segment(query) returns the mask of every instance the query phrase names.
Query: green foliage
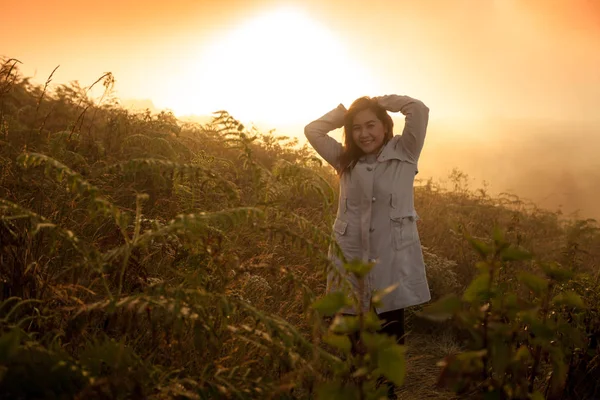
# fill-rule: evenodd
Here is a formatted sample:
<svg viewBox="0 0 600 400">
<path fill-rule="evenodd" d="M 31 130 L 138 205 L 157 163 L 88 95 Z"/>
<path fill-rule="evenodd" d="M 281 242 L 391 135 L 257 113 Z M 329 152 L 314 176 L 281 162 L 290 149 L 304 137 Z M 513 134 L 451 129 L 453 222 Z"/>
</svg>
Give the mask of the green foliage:
<svg viewBox="0 0 600 400">
<path fill-rule="evenodd" d="M 372 310 L 395 286 L 365 296 L 361 283 L 374 265 L 345 259 L 343 267 L 359 281 L 359 292 L 344 290 L 323 296 L 325 275 L 337 271 L 328 259 L 329 251 L 340 256 L 340 248 L 329 235 L 337 201 L 337 176 L 308 148 L 291 139 L 244 126 L 225 111 L 216 112 L 212 121 L 204 125 L 178 121 L 172 113 L 130 112 L 120 107 L 112 92 L 114 77 L 108 72 L 87 87 L 75 82 L 65 85 L 37 87 L 19 74 L 19 60 L 9 59 L 0 66 L 0 393 L 11 398 L 148 398 L 152 399 L 257 398 L 379 398 L 387 396 L 386 381 L 402 385 L 412 365 L 405 359 L 405 348 L 380 332 L 380 321 Z M 595 220 L 563 220 L 507 194 L 497 199 L 469 192 L 465 173 L 456 170 L 450 175 L 453 191 L 443 191 L 430 182 L 415 190 L 430 284 L 438 301 L 424 311 L 436 321 L 454 319 L 459 337 L 465 337 L 465 352 L 444 359 L 440 380 L 460 392 L 484 394 L 488 398 L 585 398 L 597 395 L 600 369 L 597 340 L 600 335 L 600 290 L 596 270 L 600 237 Z M 91 97 L 91 87 L 100 84 L 105 88 L 99 100 Z M 492 223 L 508 228 L 493 230 Z M 353 308 L 358 315 L 343 314 Z"/>
<path fill-rule="evenodd" d="M 336 361 L 330 366 L 329 379 L 318 384 L 317 391 L 317 398 L 325 399 L 343 396 L 359 399 L 376 399 L 387 398 L 388 386 L 383 384 L 384 379 L 400 387 L 403 383 L 406 373 L 405 348 L 397 343 L 397 339 L 380 332 L 380 322 L 373 310 L 375 303 L 380 302 L 382 297 L 391 292 L 396 285 L 372 295 L 370 306 L 366 310 L 362 301 L 364 297 L 364 280 L 368 272 L 374 265 L 353 261 L 345 264 L 345 270 L 358 280 L 359 293 L 332 292 L 313 303 L 313 308 L 325 316 L 335 316 L 323 336 L 323 341 L 341 353 L 342 359 Z M 356 315 L 341 314 L 348 311 L 348 308 L 353 309 Z"/>
<path fill-rule="evenodd" d="M 461 300 L 454 296 L 444 298 L 424 309 L 423 315 L 434 320 L 453 318 L 459 329 L 469 333 L 468 351 L 446 358 L 442 363 L 443 368 L 439 383 L 452 386 L 457 392 L 481 391 L 488 398 L 511 399 L 547 398 L 552 399 L 563 398 L 574 383 L 576 372 L 581 366 L 572 362 L 585 354 L 598 354 L 597 346 L 586 331 L 594 325 L 597 333 L 597 313 L 588 306 L 577 292 L 568 289 L 574 284 L 581 288 L 577 282 L 582 282 L 573 272 L 555 263 L 537 263 L 537 272 L 519 271 L 511 268 L 510 263 L 531 259 L 531 254 L 508 243 L 502 234 L 495 231 L 491 245 L 465 235 L 482 260 L 478 265 L 479 273 L 466 289 Z M 598 289 L 586 285 L 584 291 Z M 596 321 L 590 326 L 590 320 Z"/>
</svg>

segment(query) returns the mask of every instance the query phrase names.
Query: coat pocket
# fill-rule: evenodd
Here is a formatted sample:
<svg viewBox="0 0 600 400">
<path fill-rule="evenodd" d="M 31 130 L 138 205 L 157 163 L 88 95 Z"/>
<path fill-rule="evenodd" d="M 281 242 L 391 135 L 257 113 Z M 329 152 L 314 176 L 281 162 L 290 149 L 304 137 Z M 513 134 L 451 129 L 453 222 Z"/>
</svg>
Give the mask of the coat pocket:
<svg viewBox="0 0 600 400">
<path fill-rule="evenodd" d="M 395 250 L 402 250 L 409 246 L 418 240 L 418 236 L 416 222 L 416 218 L 412 215 L 404 215 L 393 212 L 390 214 L 391 226 L 392 240 Z"/>
<path fill-rule="evenodd" d="M 336 235 L 336 237 L 338 236 L 342 236 L 346 235 L 347 227 L 348 223 L 345 221 L 340 219 L 336 219 L 334 223 L 334 231 Z"/>
</svg>

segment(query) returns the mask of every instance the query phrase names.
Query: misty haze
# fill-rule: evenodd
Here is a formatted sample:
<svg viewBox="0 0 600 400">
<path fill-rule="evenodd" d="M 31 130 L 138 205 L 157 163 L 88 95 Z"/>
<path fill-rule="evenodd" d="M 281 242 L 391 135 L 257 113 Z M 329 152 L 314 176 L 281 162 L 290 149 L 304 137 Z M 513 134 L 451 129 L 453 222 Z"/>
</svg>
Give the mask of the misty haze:
<svg viewBox="0 0 600 400">
<path fill-rule="evenodd" d="M 600 0 L 102 0 L 2 0 L 0 15 L 0 163 L 0 397 L 8 399 L 189 399 L 386 400 L 393 399 L 596 400 L 600 398 L 600 67 Z"/>
</svg>

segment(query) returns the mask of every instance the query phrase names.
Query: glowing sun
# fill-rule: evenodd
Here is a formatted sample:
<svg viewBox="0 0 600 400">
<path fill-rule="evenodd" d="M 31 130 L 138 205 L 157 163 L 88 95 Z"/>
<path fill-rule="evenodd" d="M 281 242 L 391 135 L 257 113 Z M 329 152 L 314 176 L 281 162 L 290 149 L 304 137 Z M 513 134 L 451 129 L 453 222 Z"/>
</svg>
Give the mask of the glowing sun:
<svg viewBox="0 0 600 400">
<path fill-rule="evenodd" d="M 290 124 L 309 122 L 307 118 L 318 117 L 341 102 L 345 104 L 358 96 L 374 94 L 377 89 L 373 78 L 351 56 L 351 50 L 330 31 L 299 10 L 292 8 L 283 8 L 263 14 L 229 31 L 226 35 L 211 40 L 196 57 L 192 57 L 170 92 L 167 105 L 179 115 L 188 114 L 207 114 L 223 108 L 242 121 Z"/>
</svg>

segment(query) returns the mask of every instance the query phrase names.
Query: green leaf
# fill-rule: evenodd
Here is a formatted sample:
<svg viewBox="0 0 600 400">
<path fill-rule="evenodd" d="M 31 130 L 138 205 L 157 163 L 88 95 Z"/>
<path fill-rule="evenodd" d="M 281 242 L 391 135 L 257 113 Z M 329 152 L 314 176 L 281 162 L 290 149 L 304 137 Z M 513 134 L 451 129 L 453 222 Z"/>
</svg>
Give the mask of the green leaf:
<svg viewBox="0 0 600 400">
<path fill-rule="evenodd" d="M 359 330 L 360 328 L 359 324 L 358 317 L 354 316 L 349 316 L 337 315 L 332 322 L 329 328 L 331 332 L 339 334 L 350 334 L 355 332 Z"/>
<path fill-rule="evenodd" d="M 554 330 L 549 327 L 548 324 L 549 322 L 544 323 L 539 317 L 535 311 L 525 312 L 521 314 L 522 318 L 525 323 L 529 325 L 528 330 L 535 336 L 535 340 L 541 343 L 552 340 L 555 334 Z"/>
<path fill-rule="evenodd" d="M 340 335 L 332 333 L 329 333 L 323 337 L 323 342 L 324 342 L 346 353 L 349 353 L 351 349 L 351 342 L 348 336 L 344 335 Z"/>
<path fill-rule="evenodd" d="M 364 344 L 369 351 L 374 352 L 391 347 L 396 345 L 396 340 L 394 337 L 381 333 L 377 333 L 361 332 L 361 339 Z"/>
<path fill-rule="evenodd" d="M 482 241 L 474 238 L 470 236 L 467 236 L 467 239 L 473 248 L 479 253 L 482 258 L 486 258 L 488 255 L 492 253 L 492 249 L 489 245 Z"/>
<path fill-rule="evenodd" d="M 399 345 L 393 345 L 378 352 L 378 367 L 386 378 L 398 386 L 402 385 L 405 377 L 406 371 L 405 348 Z"/>
<path fill-rule="evenodd" d="M 563 352 L 559 347 L 553 347 L 549 349 L 552 366 L 551 385 L 551 393 L 555 395 L 561 392 L 566 382 L 568 371 L 568 367 L 565 361 L 565 356 Z"/>
<path fill-rule="evenodd" d="M 572 271 L 562 268 L 559 264 L 555 263 L 545 263 L 541 265 L 541 267 L 547 277 L 559 283 L 566 282 L 572 278 L 574 274 Z"/>
<path fill-rule="evenodd" d="M 20 340 L 20 332 L 16 329 L 11 330 L 11 331 L 0 336 L 0 362 L 5 362 L 9 361 L 12 356 L 17 352 L 19 346 Z"/>
<path fill-rule="evenodd" d="M 516 352 L 513 358 L 514 361 L 521 364 L 524 364 L 528 362 L 533 359 L 532 358 L 531 353 L 526 345 L 523 345 L 519 347 L 519 348 Z"/>
<path fill-rule="evenodd" d="M 454 295 L 447 295 L 434 303 L 423 308 L 423 309 L 418 315 L 431 320 L 438 321 L 443 321 L 448 319 L 452 317 L 455 313 L 461 309 L 461 300 Z"/>
<path fill-rule="evenodd" d="M 317 310 L 321 315 L 327 316 L 331 316 L 335 314 L 345 306 L 348 305 L 347 296 L 342 292 L 331 292 L 324 297 L 320 299 L 313 303 L 312 308 Z"/>
<path fill-rule="evenodd" d="M 344 264 L 344 268 L 349 272 L 353 274 L 356 278 L 361 279 L 365 277 L 368 274 L 375 264 L 376 263 L 365 263 L 357 259 L 356 259 Z"/>
<path fill-rule="evenodd" d="M 563 292 L 559 294 L 552 299 L 552 303 L 557 306 L 564 305 L 574 307 L 581 309 L 585 309 L 586 307 L 583 301 L 580 296 L 576 293 L 571 291 L 566 291 L 568 292 Z"/>
<path fill-rule="evenodd" d="M 506 338 L 510 337 L 508 333 L 503 335 L 496 335 L 491 338 L 490 345 L 491 360 L 494 372 L 498 375 L 503 376 L 509 364 L 511 356 L 511 352 L 512 348 L 506 342 Z"/>
<path fill-rule="evenodd" d="M 316 390 L 316 398 L 320 400 L 347 400 L 358 399 L 359 390 L 353 385 L 342 386 L 341 383 L 334 383 L 326 382 L 319 385 Z"/>
<path fill-rule="evenodd" d="M 529 272 L 522 271 L 517 274 L 517 278 L 519 282 L 523 283 L 526 287 L 538 296 L 540 296 L 546 292 L 548 288 L 548 282 L 543 278 L 533 274 Z"/>
<path fill-rule="evenodd" d="M 516 261 L 527 260 L 532 258 L 532 254 L 524 249 L 517 247 L 511 246 L 504 249 L 501 253 L 501 259 L 504 261 Z"/>
<path fill-rule="evenodd" d="M 530 400 L 545 400 L 545 399 L 544 395 L 540 392 L 536 390 L 536 391 L 530 394 L 529 396 Z"/>
<path fill-rule="evenodd" d="M 473 302 L 479 299 L 485 299 L 489 298 L 489 292 L 490 278 L 489 274 L 481 274 L 473 280 L 465 291 L 463 295 L 463 300 L 467 302 Z"/>
<path fill-rule="evenodd" d="M 364 314 L 364 322 L 363 320 L 365 330 L 370 331 L 376 332 L 380 330 L 381 329 L 382 321 L 373 310 L 370 311 Z"/>
<path fill-rule="evenodd" d="M 475 265 L 476 269 L 482 274 L 489 274 L 490 265 L 489 264 L 487 261 L 478 261 Z"/>
<path fill-rule="evenodd" d="M 498 246 L 504 243 L 505 243 L 504 234 L 504 233 L 501 228 L 500 228 L 497 226 L 495 226 L 493 230 L 492 236 L 495 243 Z"/>
</svg>

